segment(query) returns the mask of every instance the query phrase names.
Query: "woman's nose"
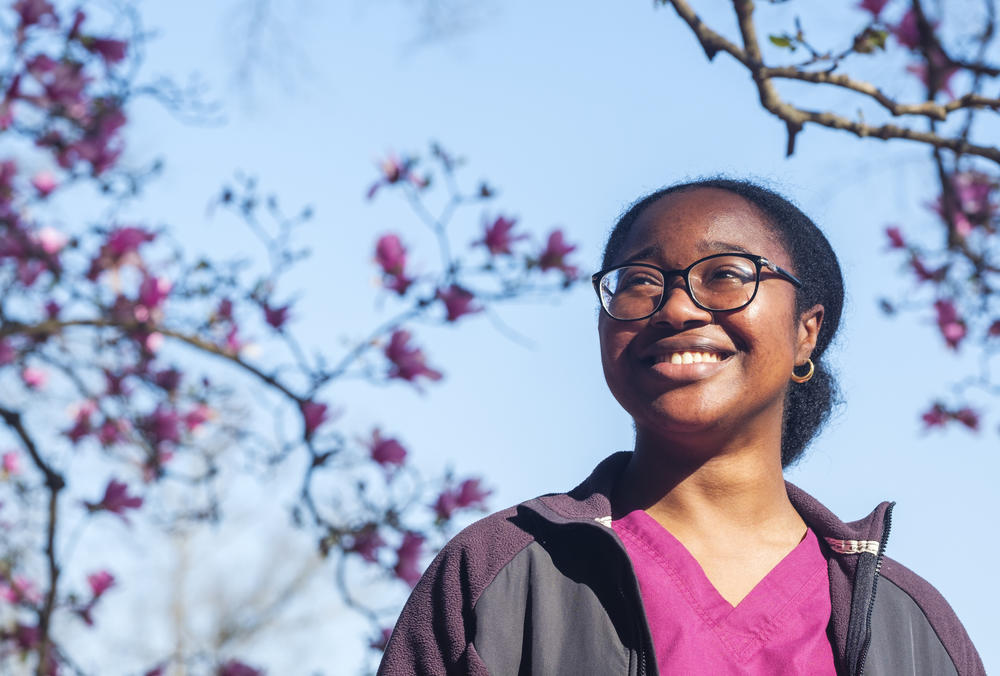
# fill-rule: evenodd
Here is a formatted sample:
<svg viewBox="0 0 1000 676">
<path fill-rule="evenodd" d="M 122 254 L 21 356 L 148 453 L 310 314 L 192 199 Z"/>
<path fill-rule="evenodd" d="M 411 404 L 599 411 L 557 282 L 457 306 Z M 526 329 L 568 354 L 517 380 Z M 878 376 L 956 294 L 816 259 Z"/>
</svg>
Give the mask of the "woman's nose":
<svg viewBox="0 0 1000 676">
<path fill-rule="evenodd" d="M 677 329 L 682 329 L 693 323 L 710 323 L 713 318 L 712 313 L 697 306 L 690 295 L 684 280 L 678 278 L 672 283 L 664 287 L 665 300 L 659 310 L 651 316 L 650 321 L 656 324 L 667 324 Z"/>
</svg>

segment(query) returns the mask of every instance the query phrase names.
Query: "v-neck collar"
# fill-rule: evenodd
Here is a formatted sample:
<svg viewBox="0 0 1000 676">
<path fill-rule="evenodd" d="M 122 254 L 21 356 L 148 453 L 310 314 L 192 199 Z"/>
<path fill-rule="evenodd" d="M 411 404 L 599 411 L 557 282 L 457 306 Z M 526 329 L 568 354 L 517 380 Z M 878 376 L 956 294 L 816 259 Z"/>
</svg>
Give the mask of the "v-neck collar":
<svg viewBox="0 0 1000 676">
<path fill-rule="evenodd" d="M 795 602 L 814 587 L 810 584 L 818 575 L 826 579 L 826 563 L 815 534 L 809 529 L 802 541 L 769 571 L 734 608 L 713 585 L 696 559 L 679 540 L 644 511 L 637 510 L 614 522 L 615 530 L 625 535 L 656 561 L 694 612 L 710 628 L 720 641 L 739 660 L 745 660 L 766 645 L 771 637 L 780 631 L 786 620 L 794 617 Z"/>
</svg>

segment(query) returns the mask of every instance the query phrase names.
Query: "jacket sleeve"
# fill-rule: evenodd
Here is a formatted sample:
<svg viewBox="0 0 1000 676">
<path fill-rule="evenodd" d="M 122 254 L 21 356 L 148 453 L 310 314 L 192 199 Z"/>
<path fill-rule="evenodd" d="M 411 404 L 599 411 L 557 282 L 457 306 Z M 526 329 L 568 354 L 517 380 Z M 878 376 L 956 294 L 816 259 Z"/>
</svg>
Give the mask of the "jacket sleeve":
<svg viewBox="0 0 1000 676">
<path fill-rule="evenodd" d="M 489 671 L 475 650 L 476 623 L 474 609 L 477 599 L 502 568 L 531 538 L 510 524 L 508 512 L 500 512 L 474 524 L 457 535 L 436 557 L 413 590 L 394 628 L 377 672 L 379 676 L 430 675 L 449 675 L 488 676 Z"/>
</svg>

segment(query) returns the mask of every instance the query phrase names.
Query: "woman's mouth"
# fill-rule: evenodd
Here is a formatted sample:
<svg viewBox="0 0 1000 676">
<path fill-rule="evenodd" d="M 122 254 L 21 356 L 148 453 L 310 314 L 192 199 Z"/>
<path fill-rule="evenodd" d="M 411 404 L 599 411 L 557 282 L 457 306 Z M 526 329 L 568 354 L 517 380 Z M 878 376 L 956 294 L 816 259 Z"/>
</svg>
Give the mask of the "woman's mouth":
<svg viewBox="0 0 1000 676">
<path fill-rule="evenodd" d="M 706 351 L 696 350 L 675 351 L 664 352 L 647 357 L 641 360 L 642 364 L 657 377 L 675 381 L 695 381 L 710 376 L 726 366 L 733 354 L 729 352 Z"/>
</svg>

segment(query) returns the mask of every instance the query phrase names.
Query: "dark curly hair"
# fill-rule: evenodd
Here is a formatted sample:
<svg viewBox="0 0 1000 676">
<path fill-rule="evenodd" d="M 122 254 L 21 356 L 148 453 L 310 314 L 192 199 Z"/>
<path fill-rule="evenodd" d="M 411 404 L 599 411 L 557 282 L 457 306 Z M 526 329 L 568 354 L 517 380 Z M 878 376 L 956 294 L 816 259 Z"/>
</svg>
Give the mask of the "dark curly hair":
<svg viewBox="0 0 1000 676">
<path fill-rule="evenodd" d="M 816 372 L 810 381 L 789 387 L 785 402 L 781 450 L 782 467 L 787 467 L 799 460 L 807 446 L 828 420 L 834 407 L 839 403 L 839 391 L 835 377 L 822 358 L 838 330 L 845 296 L 842 274 L 836 255 L 825 236 L 810 218 L 788 199 L 772 190 L 748 180 L 714 177 L 680 183 L 656 191 L 634 202 L 612 228 L 605 247 L 601 268 L 610 267 L 619 256 L 633 224 L 648 206 L 669 194 L 704 188 L 721 189 L 738 195 L 759 208 L 789 254 L 795 273 L 804 284 L 797 291 L 797 309 L 799 313 L 817 304 L 824 306 L 823 322 L 812 357 Z"/>
</svg>

